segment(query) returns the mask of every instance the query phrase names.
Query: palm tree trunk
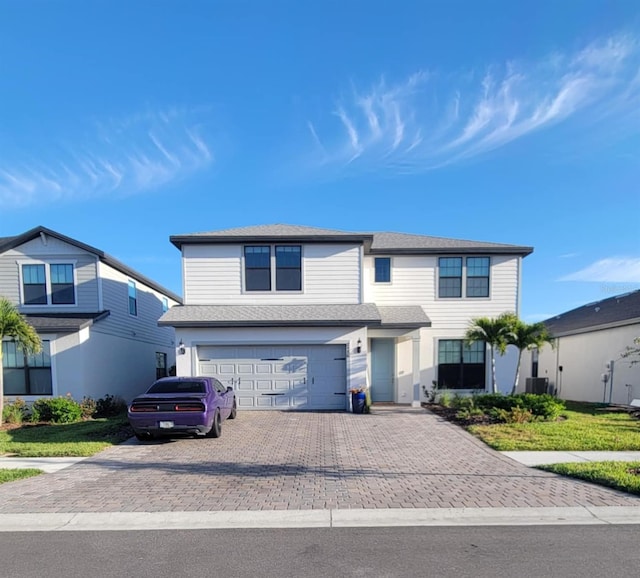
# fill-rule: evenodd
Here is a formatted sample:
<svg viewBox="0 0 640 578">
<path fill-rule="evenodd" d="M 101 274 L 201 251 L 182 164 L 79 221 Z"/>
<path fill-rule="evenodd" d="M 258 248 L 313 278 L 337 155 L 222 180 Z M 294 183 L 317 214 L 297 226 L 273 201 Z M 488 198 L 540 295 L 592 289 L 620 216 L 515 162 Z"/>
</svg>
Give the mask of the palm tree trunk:
<svg viewBox="0 0 640 578">
<path fill-rule="evenodd" d="M 514 383 L 512 390 L 511 395 L 515 395 L 516 393 L 519 382 L 519 378 L 521 365 L 522 349 L 518 349 L 518 358 Z"/>
<path fill-rule="evenodd" d="M 494 393 L 498 393 L 497 381 L 496 376 L 496 369 L 495 356 L 494 347 L 492 344 L 490 347 L 491 356 L 492 374 L 492 392 Z"/>
</svg>

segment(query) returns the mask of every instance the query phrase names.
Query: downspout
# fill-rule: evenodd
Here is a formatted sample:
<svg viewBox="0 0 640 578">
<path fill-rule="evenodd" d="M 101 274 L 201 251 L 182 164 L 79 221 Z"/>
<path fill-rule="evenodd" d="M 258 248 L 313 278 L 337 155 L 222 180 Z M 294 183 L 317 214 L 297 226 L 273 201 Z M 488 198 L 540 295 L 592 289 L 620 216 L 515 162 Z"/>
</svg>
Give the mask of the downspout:
<svg viewBox="0 0 640 578">
<path fill-rule="evenodd" d="M 562 371 L 558 368 L 560 368 L 560 340 L 558 337 L 557 341 L 556 356 L 556 374 L 555 378 L 556 392 L 556 397 L 560 397 L 561 389 L 562 383 L 561 385 L 561 381 Z"/>
</svg>

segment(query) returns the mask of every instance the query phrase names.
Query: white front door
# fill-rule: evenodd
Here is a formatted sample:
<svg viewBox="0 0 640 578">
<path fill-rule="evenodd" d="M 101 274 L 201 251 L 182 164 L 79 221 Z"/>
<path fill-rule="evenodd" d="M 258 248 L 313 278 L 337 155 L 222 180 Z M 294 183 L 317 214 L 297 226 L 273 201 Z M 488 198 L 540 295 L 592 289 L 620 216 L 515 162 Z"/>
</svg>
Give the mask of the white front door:
<svg viewBox="0 0 640 578">
<path fill-rule="evenodd" d="M 198 348 L 199 363 L 198 368 L 199 374 L 215 376 L 224 384 L 235 388 L 239 409 L 294 409 L 317 410 L 346 410 L 346 348 L 340 345 L 243 345 L 239 346 L 202 346 Z"/>
</svg>

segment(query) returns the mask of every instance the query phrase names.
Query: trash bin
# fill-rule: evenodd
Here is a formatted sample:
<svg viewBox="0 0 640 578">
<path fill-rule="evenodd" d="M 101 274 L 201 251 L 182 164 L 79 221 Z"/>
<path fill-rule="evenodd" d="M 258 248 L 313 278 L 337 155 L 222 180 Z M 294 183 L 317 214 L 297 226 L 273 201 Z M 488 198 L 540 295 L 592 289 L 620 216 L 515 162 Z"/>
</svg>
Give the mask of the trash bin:
<svg viewBox="0 0 640 578">
<path fill-rule="evenodd" d="M 352 394 L 352 407 L 353 413 L 359 414 L 363 414 L 365 412 L 366 396 L 366 392 L 356 392 Z"/>
</svg>

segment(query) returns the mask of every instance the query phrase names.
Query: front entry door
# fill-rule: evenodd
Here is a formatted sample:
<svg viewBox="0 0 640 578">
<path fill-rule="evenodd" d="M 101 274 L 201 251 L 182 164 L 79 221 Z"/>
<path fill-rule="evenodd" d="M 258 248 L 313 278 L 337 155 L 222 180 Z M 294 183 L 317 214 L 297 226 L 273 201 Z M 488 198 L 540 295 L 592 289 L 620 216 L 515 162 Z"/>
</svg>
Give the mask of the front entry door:
<svg viewBox="0 0 640 578">
<path fill-rule="evenodd" d="M 393 402 L 395 399 L 394 377 L 395 373 L 395 339 L 374 339 L 371 339 L 371 373 L 372 377 L 371 394 L 372 402 Z"/>
</svg>

